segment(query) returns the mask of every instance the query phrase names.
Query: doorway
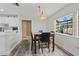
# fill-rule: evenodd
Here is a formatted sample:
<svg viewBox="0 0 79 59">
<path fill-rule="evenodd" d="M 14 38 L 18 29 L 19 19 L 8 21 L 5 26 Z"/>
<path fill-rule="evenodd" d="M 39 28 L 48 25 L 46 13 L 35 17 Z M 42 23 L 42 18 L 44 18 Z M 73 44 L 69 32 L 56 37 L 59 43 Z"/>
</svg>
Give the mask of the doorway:
<svg viewBox="0 0 79 59">
<path fill-rule="evenodd" d="M 32 26 L 32 21 L 30 20 L 22 20 L 22 39 L 25 40 L 29 40 L 31 35 L 29 34 L 31 34 Z"/>
</svg>

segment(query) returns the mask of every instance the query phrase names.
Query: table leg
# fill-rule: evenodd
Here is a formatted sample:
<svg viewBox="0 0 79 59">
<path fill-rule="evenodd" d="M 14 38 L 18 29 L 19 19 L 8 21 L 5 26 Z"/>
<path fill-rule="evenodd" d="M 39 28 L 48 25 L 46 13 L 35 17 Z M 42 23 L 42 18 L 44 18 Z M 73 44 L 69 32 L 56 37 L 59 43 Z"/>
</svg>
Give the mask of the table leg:
<svg viewBox="0 0 79 59">
<path fill-rule="evenodd" d="M 54 34 L 53 36 L 53 41 L 52 43 L 53 47 L 53 51 L 52 49 L 53 53 L 55 48 L 55 43 Z"/>
<path fill-rule="evenodd" d="M 35 45 L 34 50 L 35 55 L 36 53 L 36 36 L 35 38 L 34 45 Z"/>
</svg>

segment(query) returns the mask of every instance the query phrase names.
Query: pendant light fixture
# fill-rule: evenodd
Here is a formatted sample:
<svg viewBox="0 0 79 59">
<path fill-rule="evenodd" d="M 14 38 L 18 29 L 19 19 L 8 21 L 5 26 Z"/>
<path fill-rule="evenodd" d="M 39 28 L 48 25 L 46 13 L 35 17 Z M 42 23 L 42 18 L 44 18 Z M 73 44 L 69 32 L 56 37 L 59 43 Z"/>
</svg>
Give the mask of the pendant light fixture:
<svg viewBox="0 0 79 59">
<path fill-rule="evenodd" d="M 43 11 L 39 5 L 38 7 L 39 13 L 38 17 L 40 20 L 44 20 L 47 19 L 47 16 L 44 15 L 44 9 Z"/>
</svg>

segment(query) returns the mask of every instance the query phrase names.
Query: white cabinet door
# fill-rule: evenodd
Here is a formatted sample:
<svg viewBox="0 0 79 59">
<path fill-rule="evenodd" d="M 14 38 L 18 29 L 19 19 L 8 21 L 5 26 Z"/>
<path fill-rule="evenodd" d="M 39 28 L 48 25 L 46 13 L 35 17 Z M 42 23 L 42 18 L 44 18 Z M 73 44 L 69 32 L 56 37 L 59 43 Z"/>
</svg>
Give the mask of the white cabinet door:
<svg viewBox="0 0 79 59">
<path fill-rule="evenodd" d="M 12 18 L 7 19 L 9 20 L 8 24 L 9 22 L 9 26 L 18 26 L 19 22 L 19 19 L 17 17 L 15 18 L 12 17 Z"/>
<path fill-rule="evenodd" d="M 6 48 L 5 47 L 5 37 L 4 36 L 0 36 L 0 55 L 5 55 Z"/>
<path fill-rule="evenodd" d="M 0 23 L 8 23 L 9 21 L 8 22 L 8 17 L 0 17 Z"/>
<path fill-rule="evenodd" d="M 0 23 L 5 23 L 4 20 L 4 18 L 2 17 L 0 17 Z"/>
</svg>

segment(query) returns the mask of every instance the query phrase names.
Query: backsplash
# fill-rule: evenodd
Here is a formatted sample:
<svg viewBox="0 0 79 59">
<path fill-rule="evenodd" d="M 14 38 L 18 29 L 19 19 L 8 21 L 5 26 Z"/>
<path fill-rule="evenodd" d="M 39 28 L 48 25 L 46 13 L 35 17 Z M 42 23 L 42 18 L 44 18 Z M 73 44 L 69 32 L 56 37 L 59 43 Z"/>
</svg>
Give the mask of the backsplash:
<svg viewBox="0 0 79 59">
<path fill-rule="evenodd" d="M 0 23 L 0 32 L 11 31 L 18 31 L 18 26 L 12 26 L 14 27 L 10 26 L 8 25 L 10 24 Z"/>
</svg>

